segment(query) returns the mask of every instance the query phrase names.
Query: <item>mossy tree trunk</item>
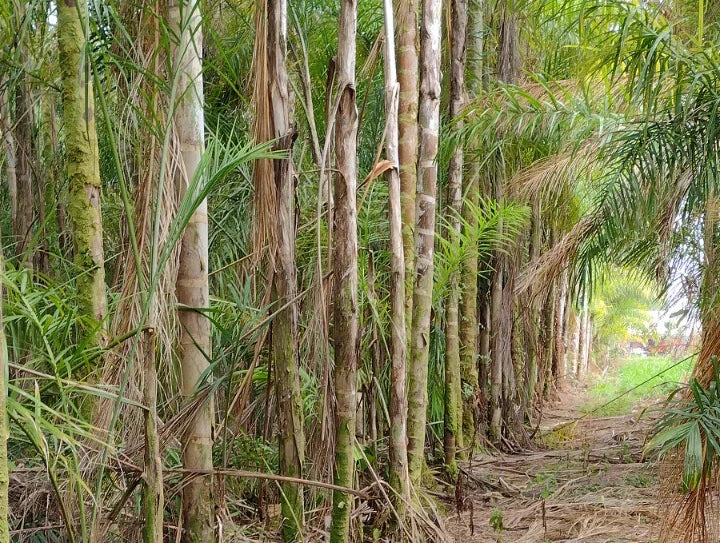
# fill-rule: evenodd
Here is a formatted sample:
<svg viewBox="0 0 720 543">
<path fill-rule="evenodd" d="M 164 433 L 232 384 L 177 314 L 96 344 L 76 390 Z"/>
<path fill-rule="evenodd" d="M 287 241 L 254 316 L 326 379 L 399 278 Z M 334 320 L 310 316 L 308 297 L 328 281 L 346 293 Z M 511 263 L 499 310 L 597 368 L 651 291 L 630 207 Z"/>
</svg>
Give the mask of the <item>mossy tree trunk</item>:
<svg viewBox="0 0 720 543">
<path fill-rule="evenodd" d="M 333 335 L 335 364 L 334 375 L 336 402 L 335 425 L 335 457 L 334 476 L 335 484 L 346 487 L 352 487 L 354 480 L 354 450 L 357 398 L 358 324 L 358 253 L 356 196 L 357 180 L 357 145 L 358 115 L 356 103 L 355 74 L 357 22 L 357 0 L 341 0 L 338 37 L 337 74 L 339 101 L 335 130 L 336 174 L 334 180 L 334 241 L 333 248 L 334 300 Z M 348 541 L 350 519 L 353 503 L 351 495 L 341 491 L 334 491 L 330 542 L 343 543 Z"/>
<path fill-rule="evenodd" d="M 211 354 L 211 324 L 204 312 L 209 306 L 207 200 L 202 200 L 186 225 L 181 242 L 176 288 L 181 332 L 180 343 L 181 393 L 187 401 L 205 384 L 202 379 L 208 367 Z M 204 133 L 201 16 L 197 0 L 171 0 L 169 4 L 169 25 L 177 40 L 173 48 L 173 65 L 177 82 L 177 102 L 174 106 L 174 123 L 182 159 L 182 166 L 176 170 L 175 182 L 181 199 L 189 197 L 190 182 L 195 177 L 204 149 Z M 183 487 L 183 529 L 182 540 L 186 543 L 208 543 L 215 540 L 215 515 L 212 490 L 213 478 L 210 474 L 195 476 Z M 211 395 L 195 410 L 182 441 L 183 448 L 182 461 L 185 469 L 209 472 L 213 470 L 212 445 L 213 401 Z M 200 191 L 202 182 L 194 187 Z"/>
<path fill-rule="evenodd" d="M 410 479 L 413 484 L 419 484 L 422 474 L 426 425 L 428 364 L 429 358 L 433 281 L 433 264 L 435 233 L 435 216 L 438 172 L 436 159 L 438 150 L 440 116 L 441 72 L 441 28 L 442 10 L 441 0 L 423 0 L 421 31 L 419 114 L 418 118 L 419 134 L 418 175 L 416 218 L 412 331 L 408 378 L 408 450 Z"/>
<path fill-rule="evenodd" d="M 90 77 L 91 69 L 87 55 L 87 42 L 84 30 L 87 8 L 85 0 L 78 2 L 63 0 L 58 3 L 58 34 L 62 83 L 63 120 L 67 155 L 67 172 L 69 180 L 69 192 L 68 211 L 72 227 L 77 276 L 76 285 L 80 305 L 88 321 L 88 333 L 93 335 L 96 343 L 105 342 L 105 321 L 107 310 L 102 221 L 100 205 L 101 187 L 98 144 L 95 125 L 93 89 Z"/>
</svg>

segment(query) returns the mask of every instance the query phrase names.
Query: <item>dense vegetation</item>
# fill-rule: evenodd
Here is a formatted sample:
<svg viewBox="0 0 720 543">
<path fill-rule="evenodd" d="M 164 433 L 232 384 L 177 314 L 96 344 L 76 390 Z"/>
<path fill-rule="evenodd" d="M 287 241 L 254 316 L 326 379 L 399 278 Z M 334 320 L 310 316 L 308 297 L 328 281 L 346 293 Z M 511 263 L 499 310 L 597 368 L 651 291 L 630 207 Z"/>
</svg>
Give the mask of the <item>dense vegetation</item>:
<svg viewBox="0 0 720 543">
<path fill-rule="evenodd" d="M 720 349 L 718 309 L 718 175 L 720 80 L 716 6 L 676 2 L 669 5 L 619 0 L 445 0 L 230 0 L 98 1 L 0 0 L 0 84 L 2 281 L 0 415 L 0 541 L 235 541 L 280 537 L 286 540 L 445 540 L 434 484 L 461 485 L 463 462 L 480 451 L 528 448 L 536 421 L 559 389 L 586 375 L 593 359 L 603 367 L 648 323 L 648 311 L 664 300 L 686 302 L 685 317 L 701 323 L 702 344 L 690 389 L 680 391 L 675 418 L 663 419 L 657 446 L 687 470 L 677 492 L 687 538 L 702 536 L 718 465 L 713 420 L 685 435 L 674 431 L 719 402 L 715 356 Z"/>
</svg>

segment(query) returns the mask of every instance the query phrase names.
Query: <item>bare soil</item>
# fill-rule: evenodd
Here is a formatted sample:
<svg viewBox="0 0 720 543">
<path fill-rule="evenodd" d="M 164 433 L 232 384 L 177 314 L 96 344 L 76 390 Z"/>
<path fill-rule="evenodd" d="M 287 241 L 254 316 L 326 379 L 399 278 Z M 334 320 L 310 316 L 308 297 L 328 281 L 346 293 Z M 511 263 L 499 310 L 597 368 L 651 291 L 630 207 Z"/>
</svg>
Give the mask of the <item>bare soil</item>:
<svg viewBox="0 0 720 543">
<path fill-rule="evenodd" d="M 648 405 L 638 406 L 628 415 L 594 418 L 590 416 L 573 423 L 583 415 L 579 410 L 586 398 L 582 391 L 563 392 L 555 405 L 546 407 L 534 449 L 517 454 L 477 457 L 464 468 L 467 475 L 462 499 L 466 510 L 447 519 L 446 527 L 458 541 L 465 543 L 490 543 L 498 541 L 505 543 L 576 542 L 593 543 L 641 543 L 655 541 L 654 532 L 659 522 L 656 494 L 658 473 L 656 466 L 644 460 L 642 451 L 646 435 L 656 416 L 644 410 Z"/>
</svg>

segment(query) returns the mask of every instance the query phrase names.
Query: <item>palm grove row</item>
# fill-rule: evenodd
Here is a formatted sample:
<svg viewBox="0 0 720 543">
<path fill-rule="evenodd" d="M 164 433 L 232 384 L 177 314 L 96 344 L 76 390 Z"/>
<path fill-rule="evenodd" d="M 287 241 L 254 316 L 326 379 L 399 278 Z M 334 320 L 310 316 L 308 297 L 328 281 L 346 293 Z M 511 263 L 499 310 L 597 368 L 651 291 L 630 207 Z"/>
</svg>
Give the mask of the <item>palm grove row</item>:
<svg viewBox="0 0 720 543">
<path fill-rule="evenodd" d="M 85 541 L 242 540 L 273 532 L 279 503 L 279 531 L 285 541 L 329 538 L 335 542 L 373 538 L 443 540 L 442 515 L 427 487 L 462 478 L 458 462 L 483 449 L 527 446 L 537 413 L 565 379 L 586 373 L 594 341 L 600 349 L 604 338 L 592 310 L 591 287 L 622 268 L 663 283 L 675 273 L 693 278 L 686 293 L 698 306 L 706 338 L 718 333 L 713 313 L 717 202 L 714 196 L 716 58 L 711 20 L 696 34 L 678 22 L 693 9 L 679 4 L 676 14 L 616 1 L 489 3 L 473 0 L 208 1 L 184 0 L 113 2 L 3 0 L 0 4 L 1 46 L 2 193 L 4 337 L 0 455 L 0 540 Z M 708 346 L 699 357 L 707 377 L 712 350 Z"/>
</svg>

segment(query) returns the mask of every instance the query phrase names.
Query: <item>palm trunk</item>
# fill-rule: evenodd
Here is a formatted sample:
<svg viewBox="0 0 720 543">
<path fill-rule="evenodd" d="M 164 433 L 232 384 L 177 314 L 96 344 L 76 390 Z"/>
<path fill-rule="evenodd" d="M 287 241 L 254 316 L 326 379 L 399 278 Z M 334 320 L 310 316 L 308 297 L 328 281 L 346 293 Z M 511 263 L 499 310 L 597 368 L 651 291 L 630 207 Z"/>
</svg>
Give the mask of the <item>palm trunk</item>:
<svg viewBox="0 0 720 543">
<path fill-rule="evenodd" d="M 490 409 L 490 435 L 497 442 L 501 441 L 502 423 L 502 403 L 504 378 L 503 373 L 504 362 L 503 355 L 507 343 L 511 342 L 511 337 L 504 337 L 500 326 L 504 319 L 503 294 L 505 279 L 506 259 L 500 252 L 496 252 L 495 258 L 496 264 L 491 285 L 491 341 L 492 347 Z M 518 68 L 517 45 L 517 28 L 515 15 L 509 12 L 508 2 L 506 1 L 503 7 L 499 36 L 496 74 L 500 81 L 507 83 L 514 83 L 517 77 Z M 500 177 L 495 179 L 494 194 L 495 200 L 502 205 L 504 201 L 504 179 Z M 500 219 L 497 228 L 498 233 L 502 235 L 503 225 Z"/>
<path fill-rule="evenodd" d="M 542 389 L 542 394 L 544 398 L 548 398 L 550 393 L 553 382 L 553 370 L 555 347 L 555 324 L 556 304 L 557 298 L 555 293 L 557 289 L 554 281 L 550 286 L 544 309 L 543 321 L 543 335 L 544 339 L 543 346 L 543 364 Z"/>
<path fill-rule="evenodd" d="M 579 318 L 569 300 L 567 310 L 569 313 L 569 327 L 567 335 L 568 341 L 568 347 L 566 351 L 566 378 L 570 377 L 575 378 L 577 371 L 577 365 L 579 341 Z"/>
<path fill-rule="evenodd" d="M 588 311 L 587 321 L 585 345 L 584 358 L 584 373 L 586 376 L 589 372 L 589 364 L 592 356 L 593 330 L 593 320 Z"/>
<path fill-rule="evenodd" d="M 399 134 L 399 165 L 400 177 L 402 229 L 406 284 L 405 295 L 406 336 L 410 341 L 412 328 L 415 245 L 415 225 L 417 174 L 418 132 L 418 49 L 417 42 L 418 0 L 399 0 L 397 7 L 398 24 L 397 30 L 399 100 L 398 130 Z"/>
<path fill-rule="evenodd" d="M 539 335 L 541 328 L 540 305 L 538 297 L 534 297 L 531 301 L 529 309 L 530 314 L 529 321 L 530 329 L 529 334 L 530 338 L 528 349 L 528 382 L 526 388 L 526 402 L 528 406 L 532 404 L 536 391 L 538 379 L 538 371 L 540 359 L 540 346 Z M 532 216 L 529 253 L 529 262 L 533 262 L 539 257 L 542 243 L 542 218 L 540 201 L 535 201 L 532 206 Z"/>
<path fill-rule="evenodd" d="M 201 379 L 206 371 L 211 353 L 210 321 L 202 311 L 209 307 L 207 201 L 203 199 L 188 222 L 181 241 L 176 288 L 177 301 L 181 308 L 178 315 L 181 328 L 180 347 L 180 365 L 182 376 L 181 394 L 188 402 L 205 383 Z M 173 57 L 178 99 L 174 112 L 174 123 L 183 166 L 176 170 L 175 181 L 180 198 L 193 197 L 188 192 L 191 180 L 195 177 L 204 148 L 204 134 L 201 17 L 197 0 L 172 0 L 169 4 L 169 26 L 179 40 L 174 45 Z M 183 487 L 183 541 L 188 543 L 215 541 L 215 517 L 212 493 L 213 477 L 207 474 L 194 477 Z M 208 397 L 197 408 L 183 437 L 183 465 L 186 470 L 212 471 L 212 427 L 214 412 L 212 397 Z"/>
<path fill-rule="evenodd" d="M 2 302 L 3 298 L 2 283 L 4 268 L 2 249 L 0 246 L 0 543 L 10 543 L 9 512 L 9 466 L 7 444 L 9 432 L 7 413 L 7 380 L 8 371 L 7 366 L 5 340 L 2 318 Z"/>
<path fill-rule="evenodd" d="M 13 235 L 16 245 L 16 254 L 26 268 L 32 269 L 33 257 L 30 245 L 32 238 L 32 228 L 34 220 L 33 205 L 33 183 L 31 159 L 32 155 L 32 110 L 26 76 L 23 76 L 16 86 L 15 109 L 16 113 L 15 122 L 16 129 L 15 140 L 17 145 L 16 166 L 16 178 L 17 194 L 16 213 L 13 218 Z M 78 80 L 74 80 L 72 93 L 79 93 L 81 89 L 78 85 Z M 65 63 L 61 62 L 62 66 L 67 67 Z M 72 175 L 68 171 L 72 183 Z M 68 134 L 74 129 L 69 128 Z M 70 145 L 68 141 L 68 152 Z"/>
<path fill-rule="evenodd" d="M 88 331 L 96 343 L 103 343 L 107 308 L 103 243 L 103 231 L 100 205 L 101 189 L 98 142 L 95 127 L 93 92 L 92 82 L 87 79 L 89 59 L 85 56 L 87 40 L 83 30 L 87 9 L 85 1 L 77 3 L 58 2 L 58 32 L 62 86 L 64 126 L 66 131 L 67 167 L 69 182 L 69 212 L 73 233 L 76 266 L 78 271 L 76 286 L 79 300 L 83 311 L 89 318 L 92 327 Z"/>
<path fill-rule="evenodd" d="M 419 124 L 420 141 L 418 167 L 418 182 L 416 216 L 416 249 L 414 279 L 411 351 L 409 372 L 408 449 L 410 478 L 413 484 L 419 484 L 423 468 L 427 399 L 427 385 L 431 308 L 432 304 L 435 213 L 438 171 L 436 160 L 439 138 L 441 79 L 440 69 L 441 57 L 441 0 L 423 0 L 421 59 L 420 67 Z"/>
<path fill-rule="evenodd" d="M 146 409 L 144 414 L 145 420 L 144 484 L 143 506 L 145 517 L 145 523 L 143 535 L 143 543 L 162 543 L 163 537 L 164 503 L 162 454 L 160 444 L 157 420 L 157 380 L 155 338 L 155 329 L 145 331 L 145 358 L 142 362 L 144 371 L 143 380 L 143 399 Z"/>
<path fill-rule="evenodd" d="M 334 374 L 336 401 L 335 484 L 352 488 L 354 477 L 354 452 L 356 405 L 356 385 L 358 338 L 358 261 L 356 190 L 357 182 L 357 144 L 358 116 L 356 102 L 355 77 L 357 19 L 357 0 L 341 0 L 340 11 L 337 62 L 337 75 L 339 99 L 335 130 L 336 164 L 337 173 L 334 180 L 334 234 L 333 257 L 334 285 L 334 319 L 333 326 L 335 367 Z M 343 543 L 348 541 L 350 517 L 352 510 L 352 496 L 336 490 L 333 494 L 333 506 L 331 532 L 331 543 Z"/>
<path fill-rule="evenodd" d="M 463 405 L 462 399 L 460 329 L 459 316 L 460 292 L 460 270 L 454 270 L 449 279 L 449 293 L 446 310 L 445 408 L 444 445 L 445 463 L 453 477 L 457 471 L 456 460 L 456 449 L 463 449 L 462 418 Z M 450 116 L 451 121 L 458 119 L 464 106 L 467 20 L 467 5 L 465 0 L 452 0 L 451 13 L 451 67 Z M 449 239 L 451 244 L 459 246 L 461 242 L 459 234 L 461 227 L 463 170 L 463 147 L 457 146 L 454 150 L 450 160 L 448 179 L 447 214 L 450 226 Z M 462 127 L 462 121 L 457 121 L 456 126 L 459 131 Z M 470 346 L 472 351 L 474 345 L 474 341 Z"/>
<path fill-rule="evenodd" d="M 8 187 L 8 193 L 11 205 L 11 216 L 14 218 L 17 214 L 17 188 L 16 165 L 16 146 L 11 124 L 10 102 L 9 97 L 9 90 L 6 86 L 5 90 L 0 93 L 0 128 L 3 138 L 3 145 L 5 153 L 5 168 Z M 3 85 L 9 85 L 6 79 L 2 81 Z"/>
<path fill-rule="evenodd" d="M 560 388 L 563 375 L 563 365 L 565 349 L 564 337 L 565 331 L 565 303 L 567 296 L 567 272 L 565 271 L 560 277 L 559 282 L 559 286 L 556 290 L 554 325 L 554 340 L 552 376 L 555 388 Z"/>
<path fill-rule="evenodd" d="M 563 277 L 564 293 L 562 330 L 561 332 L 562 346 L 561 344 L 562 353 L 561 351 L 559 382 L 562 385 L 568 374 L 568 351 L 570 346 L 570 342 L 572 307 L 572 295 L 569 280 L 569 272 L 566 270 Z"/>
<path fill-rule="evenodd" d="M 269 93 L 271 136 L 277 140 L 276 146 L 288 152 L 288 158 L 274 161 L 274 178 L 276 211 L 275 218 L 276 222 L 274 266 L 272 299 L 276 307 L 284 307 L 274 319 L 272 339 L 275 362 L 279 420 L 279 455 L 281 475 L 297 478 L 302 478 L 305 449 L 301 387 L 297 346 L 298 342 L 298 318 L 295 252 L 295 186 L 292 164 L 292 150 L 295 134 L 290 120 L 291 110 L 286 62 L 287 44 L 287 0 L 268 0 L 266 4 L 266 36 L 257 36 L 266 40 L 268 85 L 265 91 Z M 302 538 L 304 510 L 302 486 L 286 483 L 281 486 L 282 518 L 282 533 L 285 541 L 294 541 Z"/>
<path fill-rule="evenodd" d="M 490 372 L 490 351 L 491 335 L 490 331 L 491 321 L 491 313 L 488 292 L 484 288 L 485 292 L 479 297 L 478 318 L 480 329 L 478 333 L 478 363 L 477 367 L 478 375 L 478 395 L 483 401 L 487 402 L 488 394 L 488 383 Z M 480 415 L 483 421 L 478 421 L 479 424 L 487 419 L 481 412 Z"/>
<path fill-rule="evenodd" d="M 464 445 L 471 454 L 475 446 L 474 441 L 479 423 L 476 419 L 479 383 L 478 360 L 478 324 L 477 320 L 478 276 L 478 252 L 474 241 L 469 248 L 461 269 L 461 280 L 462 292 L 460 301 L 459 332 L 461 374 L 462 382 L 470 386 L 473 391 L 463 402 L 463 431 Z M 466 39 L 467 43 L 468 85 L 469 94 L 472 99 L 478 99 L 481 93 L 481 83 L 483 40 L 482 33 L 483 20 L 481 0 L 470 0 L 468 11 L 468 27 Z M 462 208 L 463 221 L 467 226 L 467 233 L 473 233 L 477 227 L 477 219 L 476 210 L 479 204 L 480 190 L 480 160 L 472 155 L 468 173 L 464 178 L 464 187 L 465 203 Z"/>
<path fill-rule="evenodd" d="M 393 9 L 391 0 L 384 0 L 385 34 L 385 65 L 386 157 L 393 166 L 388 172 L 391 272 L 391 374 L 390 397 L 390 482 L 400 497 L 396 505 L 401 512 L 404 508 L 403 504 L 410 497 L 408 465 L 407 460 L 407 419 L 406 372 L 406 349 L 407 343 L 405 307 L 405 266 L 402 225 L 402 200 L 400 179 L 398 142 L 399 138 L 398 119 L 399 96 L 400 88 L 397 78 L 395 56 Z"/>
<path fill-rule="evenodd" d="M 583 299 L 583 303 L 581 308 L 581 312 L 579 317 L 580 321 L 578 333 L 578 344 L 577 367 L 577 376 L 579 379 L 583 379 L 585 375 L 585 363 L 588 344 L 587 338 L 588 318 L 588 306 L 587 293 L 585 293 Z"/>
<path fill-rule="evenodd" d="M 499 251 L 495 253 L 495 271 L 491 279 L 490 298 L 490 333 L 491 337 L 490 400 L 490 436 L 496 442 L 501 441 L 502 423 L 502 404 L 503 363 L 501 346 L 504 341 L 508 341 L 511 339 L 501 337 L 501 331 L 503 291 L 504 257 Z M 495 197 L 498 202 L 502 202 L 502 180 L 496 180 Z M 501 220 L 498 225 L 498 232 L 502 232 Z"/>
</svg>

